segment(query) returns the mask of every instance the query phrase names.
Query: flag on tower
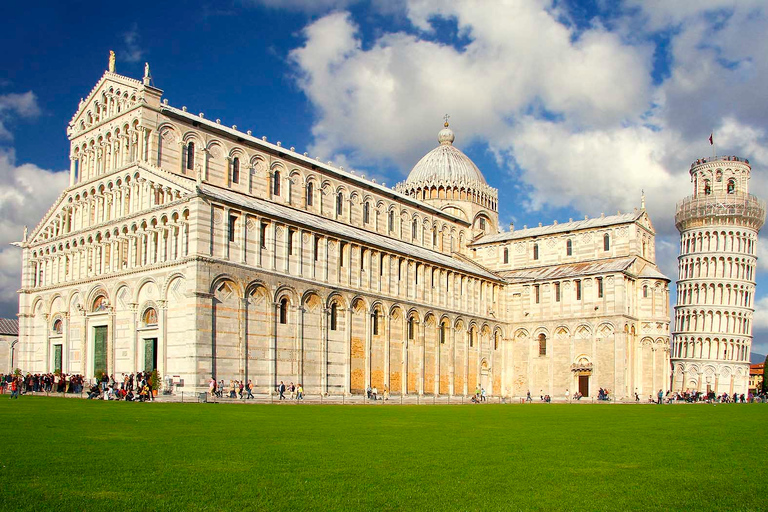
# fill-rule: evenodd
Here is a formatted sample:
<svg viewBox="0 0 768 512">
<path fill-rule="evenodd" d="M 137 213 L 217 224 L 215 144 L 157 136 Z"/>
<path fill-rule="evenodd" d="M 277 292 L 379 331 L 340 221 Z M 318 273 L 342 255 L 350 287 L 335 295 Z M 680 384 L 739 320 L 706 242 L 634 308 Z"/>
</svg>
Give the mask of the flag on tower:
<svg viewBox="0 0 768 512">
<path fill-rule="evenodd" d="M 713 145 L 713 133 L 711 133 L 709 139 L 710 145 Z"/>
</svg>

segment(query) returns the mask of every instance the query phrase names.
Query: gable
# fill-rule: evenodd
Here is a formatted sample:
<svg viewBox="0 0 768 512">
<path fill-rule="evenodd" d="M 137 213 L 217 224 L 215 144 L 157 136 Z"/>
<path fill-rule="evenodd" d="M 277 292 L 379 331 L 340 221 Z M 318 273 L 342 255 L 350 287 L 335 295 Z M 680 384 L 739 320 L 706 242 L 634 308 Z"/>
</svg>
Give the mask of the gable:
<svg viewBox="0 0 768 512">
<path fill-rule="evenodd" d="M 139 81 L 107 71 L 97 83 L 87 97 L 81 101 L 77 110 L 69 124 L 68 135 L 71 137 L 88 130 L 90 127 L 120 115 L 141 103 L 143 84 Z"/>
<path fill-rule="evenodd" d="M 145 179 L 161 189 L 164 194 L 170 194 L 163 204 L 177 199 L 177 196 L 184 197 L 190 195 L 194 190 L 194 184 L 191 180 L 177 177 L 164 171 L 151 168 L 140 163 L 136 167 L 102 176 L 95 180 L 69 188 L 62 193 L 37 226 L 30 234 L 27 239 L 29 244 L 41 243 L 59 236 L 90 228 L 93 224 L 82 226 L 78 225 L 79 220 L 71 221 L 73 206 L 84 206 L 93 209 L 91 197 L 106 190 L 107 195 L 118 187 L 137 179 Z"/>
</svg>

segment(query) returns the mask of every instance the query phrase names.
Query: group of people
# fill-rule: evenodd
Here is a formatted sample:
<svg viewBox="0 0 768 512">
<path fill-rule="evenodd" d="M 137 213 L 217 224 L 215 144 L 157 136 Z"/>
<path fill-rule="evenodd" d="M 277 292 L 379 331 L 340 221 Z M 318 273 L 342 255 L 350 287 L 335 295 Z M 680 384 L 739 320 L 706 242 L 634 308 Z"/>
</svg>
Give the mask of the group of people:
<svg viewBox="0 0 768 512">
<path fill-rule="evenodd" d="M 279 396 L 279 400 L 284 400 L 286 399 L 285 395 L 286 391 L 289 391 L 291 400 L 304 400 L 304 391 L 303 386 L 300 382 L 297 387 L 292 381 L 287 387 L 283 381 L 279 381 L 281 382 L 276 386 L 276 390 Z"/>
<path fill-rule="evenodd" d="M 471 399 L 471 402 L 476 403 L 487 402 L 487 398 L 486 391 L 485 389 L 479 386 L 477 386 L 475 390 L 475 392 Z"/>
<path fill-rule="evenodd" d="M 768 399 L 768 395 L 762 393 L 754 394 L 750 392 L 746 394 L 729 393 L 725 392 L 719 395 L 712 391 L 705 393 L 687 390 L 684 392 L 667 392 L 666 399 L 667 403 L 682 401 L 689 403 L 703 402 L 712 403 L 743 403 L 764 402 Z"/>
<path fill-rule="evenodd" d="M 104 372 L 99 379 L 91 385 L 88 391 L 87 399 L 114 400 L 134 401 L 141 402 L 154 401 L 154 394 L 156 389 L 159 389 L 159 383 L 155 383 L 152 372 L 145 371 L 128 374 L 123 373 L 119 381 L 115 379 L 114 375 L 109 376 Z"/>
<path fill-rule="evenodd" d="M 217 382 L 213 377 L 209 380 L 209 392 L 212 397 L 217 398 L 224 398 L 225 396 L 229 398 L 245 400 L 246 399 L 254 399 L 253 390 L 254 385 L 250 378 L 246 384 L 244 381 L 230 380 L 228 387 L 222 379 Z"/>
<path fill-rule="evenodd" d="M 83 390 L 84 380 L 84 376 L 76 374 L 72 375 L 60 373 L 54 373 L 18 375 L 9 374 L 6 375 L 0 374 L 0 393 L 4 393 L 10 389 L 10 385 L 12 381 L 16 381 L 17 393 L 22 394 L 30 392 L 41 393 L 79 393 Z"/>
<path fill-rule="evenodd" d="M 366 395 L 369 400 L 389 400 L 389 393 L 387 388 L 385 385 L 383 396 L 379 396 L 378 388 L 375 385 L 374 387 L 368 386 L 366 390 Z"/>
</svg>

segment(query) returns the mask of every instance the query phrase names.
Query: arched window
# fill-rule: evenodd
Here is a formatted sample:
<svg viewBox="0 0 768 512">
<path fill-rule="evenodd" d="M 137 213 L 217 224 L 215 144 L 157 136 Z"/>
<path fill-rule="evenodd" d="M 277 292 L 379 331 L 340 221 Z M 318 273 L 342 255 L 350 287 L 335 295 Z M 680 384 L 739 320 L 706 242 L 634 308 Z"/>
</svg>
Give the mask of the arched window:
<svg viewBox="0 0 768 512">
<path fill-rule="evenodd" d="M 146 326 L 150 326 L 157 325 L 158 321 L 157 316 L 157 311 L 153 308 L 147 308 L 142 316 L 142 323 Z"/>
<path fill-rule="evenodd" d="M 342 192 L 338 192 L 336 198 L 336 214 L 340 217 L 343 213 L 343 196 Z"/>
<path fill-rule="evenodd" d="M 705 184 L 704 191 L 705 195 L 710 195 L 711 193 L 711 185 L 709 180 L 705 180 L 704 183 Z"/>
<path fill-rule="evenodd" d="M 728 180 L 727 188 L 727 192 L 728 194 L 732 194 L 735 193 L 735 189 L 736 183 L 735 185 L 735 180 L 731 179 Z"/>
<path fill-rule="evenodd" d="M 415 331 L 415 319 L 412 315 L 408 320 L 408 330 L 407 332 L 408 340 L 412 340 L 414 339 Z"/>
<path fill-rule="evenodd" d="M 336 331 L 338 326 L 338 307 L 335 302 L 331 305 L 330 320 L 330 330 Z"/>
<path fill-rule="evenodd" d="M 646 298 L 648 297 L 648 287 L 649 286 L 645 285 L 643 287 L 643 297 Z"/>
<path fill-rule="evenodd" d="M 280 195 L 280 189 L 281 187 L 280 180 L 281 182 L 280 171 L 275 170 L 273 174 L 273 195 L 278 196 Z"/>
<path fill-rule="evenodd" d="M 61 335 L 63 331 L 63 323 L 61 319 L 57 319 L 53 322 L 52 329 L 53 333 L 58 334 L 56 335 Z"/>
<path fill-rule="evenodd" d="M 370 206 L 369 202 L 366 201 L 363 206 L 363 223 L 367 225 L 370 221 Z"/>
<path fill-rule="evenodd" d="M 533 247 L 533 258 L 534 260 L 538 260 L 539 258 L 539 248 L 538 244 L 534 244 Z"/>
<path fill-rule="evenodd" d="M 610 249 L 610 235 L 607 233 L 605 233 L 603 239 L 604 251 L 609 251 Z"/>
<path fill-rule="evenodd" d="M 499 342 L 499 334 L 497 331 L 494 335 L 494 350 L 498 350 Z"/>
<path fill-rule="evenodd" d="M 93 302 L 92 312 L 99 312 L 107 310 L 108 303 L 106 297 L 100 294 Z"/>
<path fill-rule="evenodd" d="M 306 186 L 306 206 L 313 206 L 313 199 L 314 187 L 313 182 L 309 182 Z"/>
<path fill-rule="evenodd" d="M 440 325 L 439 336 L 439 340 L 440 344 L 445 344 L 446 338 L 446 327 L 445 323 L 441 323 Z"/>
<path fill-rule="evenodd" d="M 235 157 L 232 162 L 232 183 L 239 183 L 240 171 L 240 161 L 238 157 Z"/>
<path fill-rule="evenodd" d="M 722 171 L 718 170 L 716 173 L 716 182 L 718 182 L 718 183 L 722 181 Z"/>
<path fill-rule="evenodd" d="M 346 242 L 341 242 L 339 245 L 339 266 L 343 267 L 345 262 L 345 256 Z"/>
<path fill-rule="evenodd" d="M 417 236 L 418 222 L 415 218 L 412 223 L 412 238 L 415 242 L 417 240 Z"/>
<path fill-rule="evenodd" d="M 288 299 L 285 297 L 280 300 L 279 307 L 279 324 L 288 324 Z"/>
<path fill-rule="evenodd" d="M 474 345 L 474 328 L 468 332 L 468 337 L 469 347 L 473 347 Z"/>
<path fill-rule="evenodd" d="M 187 144 L 186 163 L 186 169 L 190 170 L 194 170 L 195 148 L 194 142 L 190 142 Z"/>
<path fill-rule="evenodd" d="M 509 262 L 509 249 L 505 247 L 503 251 L 503 262 L 504 264 L 508 264 Z"/>
<path fill-rule="evenodd" d="M 572 256 L 572 250 L 573 248 L 571 239 L 568 239 L 566 243 L 566 252 L 567 256 Z"/>
<path fill-rule="evenodd" d="M 388 230 L 390 233 L 394 231 L 394 211 L 390 210 L 388 214 Z"/>
<path fill-rule="evenodd" d="M 547 354 L 547 346 L 546 335 L 542 333 L 538 337 L 538 341 L 539 355 L 542 356 L 546 356 Z"/>
<path fill-rule="evenodd" d="M 372 322 L 372 334 L 374 335 L 378 335 L 379 333 L 379 315 L 377 310 L 374 310 L 371 320 Z"/>
<path fill-rule="evenodd" d="M 479 220 L 479 225 L 480 229 L 484 231 L 486 228 L 486 219 L 481 217 Z"/>
</svg>

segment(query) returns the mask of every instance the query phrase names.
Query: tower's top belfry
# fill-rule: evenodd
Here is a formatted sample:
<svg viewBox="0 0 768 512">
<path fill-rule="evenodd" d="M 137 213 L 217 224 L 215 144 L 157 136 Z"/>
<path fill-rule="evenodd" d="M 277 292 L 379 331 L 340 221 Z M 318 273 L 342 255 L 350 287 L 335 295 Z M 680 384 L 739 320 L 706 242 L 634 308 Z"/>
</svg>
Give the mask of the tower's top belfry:
<svg viewBox="0 0 768 512">
<path fill-rule="evenodd" d="M 714 157 L 698 159 L 691 164 L 690 171 L 691 181 L 693 185 L 693 194 L 680 201 L 677 205 L 675 221 L 679 232 L 703 225 L 737 225 L 749 227 L 757 231 L 761 228 L 765 220 L 766 209 L 765 202 L 748 193 L 751 168 L 749 160 L 735 156 L 718 156 Z"/>
</svg>

